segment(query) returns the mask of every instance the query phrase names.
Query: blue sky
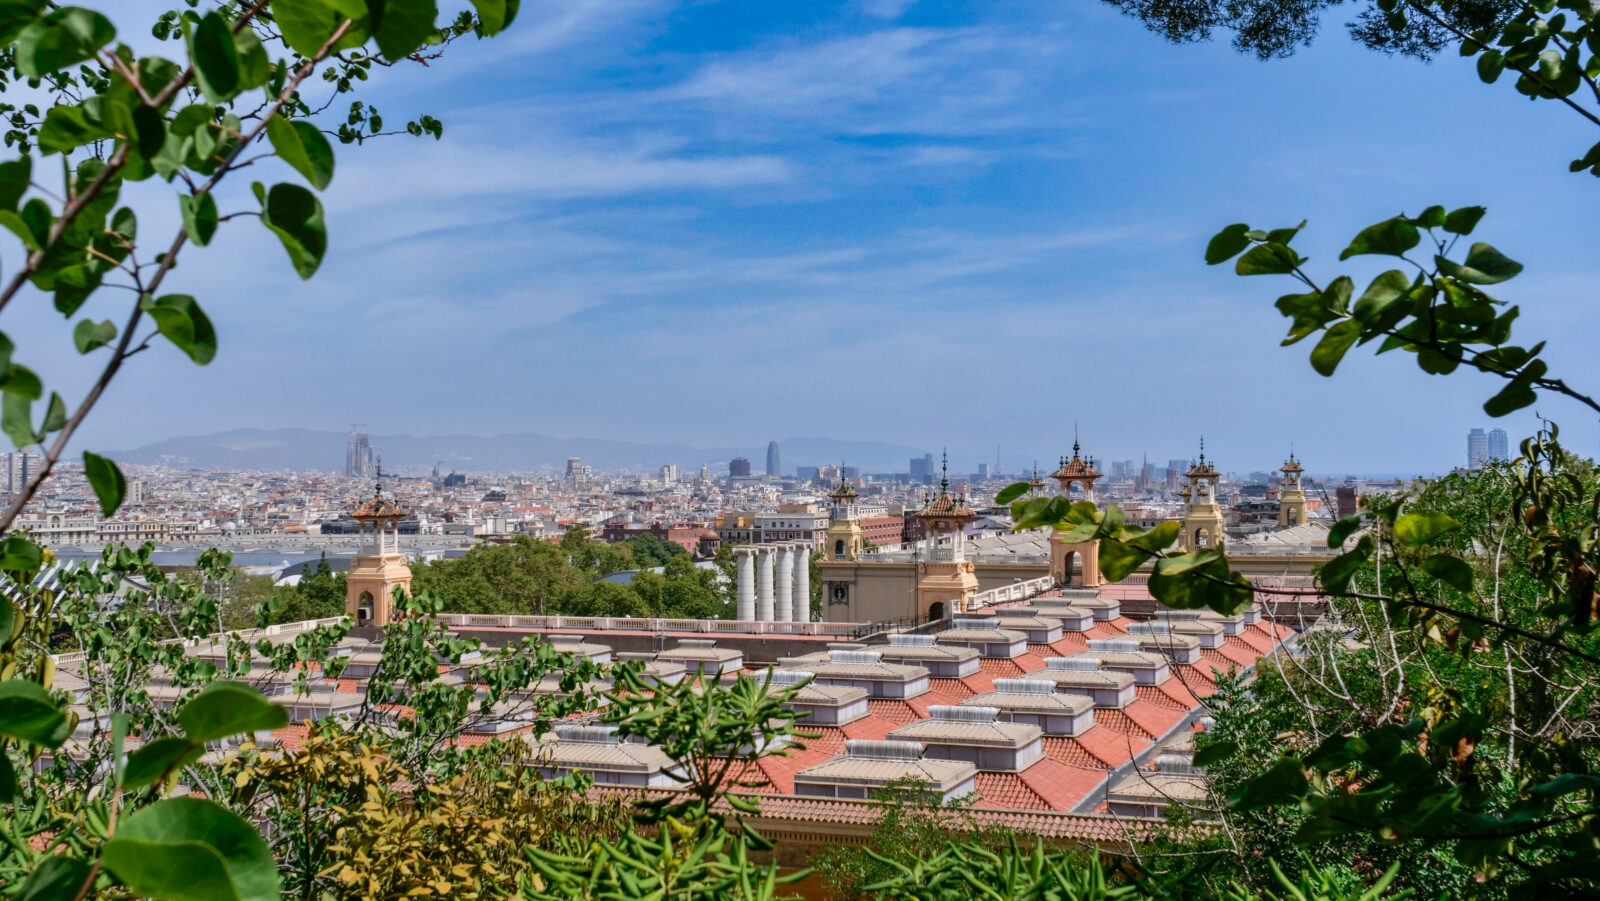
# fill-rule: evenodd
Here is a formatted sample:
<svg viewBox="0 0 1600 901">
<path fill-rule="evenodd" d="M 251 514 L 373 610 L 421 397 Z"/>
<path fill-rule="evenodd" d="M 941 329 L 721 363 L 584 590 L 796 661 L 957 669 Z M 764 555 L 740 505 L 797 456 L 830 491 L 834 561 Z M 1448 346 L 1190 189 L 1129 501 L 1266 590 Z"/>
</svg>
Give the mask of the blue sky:
<svg viewBox="0 0 1600 901">
<path fill-rule="evenodd" d="M 272 238 L 248 219 L 229 224 L 209 249 L 189 251 L 169 287 L 199 296 L 222 331 L 218 360 L 201 371 L 165 346 L 136 360 L 84 432 L 87 445 L 107 448 L 239 426 L 341 428 L 358 419 L 378 433 L 517 432 L 730 445 L 803 434 L 951 447 L 960 466 L 994 450 L 1049 459 L 1068 446 L 1077 420 L 1088 448 L 1105 459 L 1191 455 L 1199 434 L 1224 468 L 1258 469 L 1280 461 L 1292 442 L 1313 471 L 1434 472 L 1462 462 L 1467 427 L 1491 424 L 1478 405 L 1496 388 L 1485 376 L 1427 377 L 1397 353 L 1377 360 L 1355 351 L 1331 380 L 1306 365 L 1307 346 L 1277 347 L 1285 325 L 1271 305 L 1288 281 L 1240 278 L 1200 260 L 1208 236 L 1232 221 L 1274 226 L 1312 220 L 1299 242 L 1322 279 L 1346 271 L 1362 282 L 1385 266 L 1336 258 L 1351 234 L 1371 222 L 1436 203 L 1490 207 L 1479 235 L 1529 267 L 1500 294 L 1523 305 L 1522 335 L 1548 339 L 1554 372 L 1600 391 L 1593 212 L 1600 185 L 1565 168 L 1594 138 L 1571 113 L 1477 81 L 1469 62 L 1392 60 L 1351 45 L 1334 15 L 1314 46 L 1289 60 L 1261 63 L 1219 43 L 1173 47 L 1098 2 L 970 4 L 884 0 L 814 3 L 558 0 L 532 5 L 500 40 L 459 44 L 430 69 L 381 71 L 366 96 L 393 123 L 427 112 L 445 121 L 445 140 L 392 139 L 341 151 L 329 193 L 330 260 L 311 282 L 298 282 Z M 1595 453 L 1600 431 L 1572 402 L 1541 401 L 1579 450 Z M 16 326 L 24 337 L 67 347 L 60 321 L 37 309 Z M 59 360 L 39 367 L 66 387 L 81 385 Z M 1532 428 L 1532 413 L 1501 423 L 1518 438 Z M 160 212 L 143 219 L 147 235 L 162 233 Z"/>
</svg>

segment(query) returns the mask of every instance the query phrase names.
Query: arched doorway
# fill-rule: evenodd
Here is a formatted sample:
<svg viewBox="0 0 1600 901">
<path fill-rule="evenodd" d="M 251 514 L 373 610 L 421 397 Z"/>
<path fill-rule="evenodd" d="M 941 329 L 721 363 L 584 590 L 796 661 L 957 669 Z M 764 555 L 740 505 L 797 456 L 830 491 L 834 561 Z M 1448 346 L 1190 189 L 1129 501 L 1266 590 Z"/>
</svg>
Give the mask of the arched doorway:
<svg viewBox="0 0 1600 901">
<path fill-rule="evenodd" d="M 932 622 L 942 620 L 945 615 L 945 606 L 943 602 L 934 602 L 928 607 L 927 621 Z"/>
<path fill-rule="evenodd" d="M 842 559 L 845 555 L 845 541 L 841 539 L 835 541 L 834 555 L 836 559 Z"/>
<path fill-rule="evenodd" d="M 372 620 L 374 607 L 372 594 L 364 590 L 357 599 L 357 603 L 356 620 L 358 624 L 363 624 Z"/>
</svg>

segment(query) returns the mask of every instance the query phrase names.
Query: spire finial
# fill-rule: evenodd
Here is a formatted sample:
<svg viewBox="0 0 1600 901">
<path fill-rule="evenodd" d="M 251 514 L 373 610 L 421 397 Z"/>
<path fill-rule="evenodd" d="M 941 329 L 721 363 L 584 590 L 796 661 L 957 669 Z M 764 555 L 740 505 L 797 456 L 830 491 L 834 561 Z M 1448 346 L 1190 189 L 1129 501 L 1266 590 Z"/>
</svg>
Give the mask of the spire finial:
<svg viewBox="0 0 1600 901">
<path fill-rule="evenodd" d="M 1074 434 L 1073 457 L 1077 459 L 1080 455 L 1080 449 L 1078 429 L 1078 423 L 1075 419 L 1074 424 Z"/>
<path fill-rule="evenodd" d="M 941 493 L 947 493 L 949 484 L 948 475 L 948 460 L 947 449 L 943 449 L 941 455 Z"/>
<path fill-rule="evenodd" d="M 377 458 L 375 466 L 376 477 L 374 498 L 382 497 L 382 459 L 380 454 Z"/>
<path fill-rule="evenodd" d="M 1200 437 L 1200 444 L 1199 463 L 1203 465 L 1205 463 L 1204 444 L 1204 438 L 1202 434 Z"/>
</svg>

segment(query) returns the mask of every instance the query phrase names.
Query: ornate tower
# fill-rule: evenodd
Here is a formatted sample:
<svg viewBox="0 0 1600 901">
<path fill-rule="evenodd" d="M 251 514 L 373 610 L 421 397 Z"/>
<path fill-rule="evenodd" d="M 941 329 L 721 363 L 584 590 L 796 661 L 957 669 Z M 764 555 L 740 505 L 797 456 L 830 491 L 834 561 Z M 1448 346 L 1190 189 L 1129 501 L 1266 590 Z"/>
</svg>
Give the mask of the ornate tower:
<svg viewBox="0 0 1600 901">
<path fill-rule="evenodd" d="M 1078 583 L 1081 587 L 1098 587 L 1102 582 L 1098 565 L 1099 540 L 1070 544 L 1063 541 L 1065 533 L 1057 531 L 1051 534 L 1051 575 L 1059 585 L 1071 583 L 1074 558 L 1081 557 L 1081 577 Z M 1095 505 L 1094 482 L 1103 475 L 1094 467 L 1092 459 L 1086 459 L 1081 456 L 1080 446 L 1075 436 L 1072 458 L 1061 458 L 1059 469 L 1050 476 L 1059 482 L 1061 496 L 1071 499 L 1072 485 L 1079 485 L 1083 495 L 1082 499 Z"/>
<path fill-rule="evenodd" d="M 916 514 L 923 523 L 928 553 L 917 565 L 917 607 L 927 622 L 966 612 L 978 586 L 973 564 L 965 558 L 965 524 L 976 515 L 961 499 L 950 495 L 946 458 L 942 466 L 939 495 Z"/>
<path fill-rule="evenodd" d="M 393 608 L 393 592 L 397 587 L 410 594 L 412 573 L 398 545 L 398 523 L 406 514 L 399 506 L 382 495 L 381 468 L 374 496 L 350 515 L 360 523 L 360 552 L 353 560 L 347 576 L 346 612 L 357 625 L 386 626 L 395 619 Z"/>
<path fill-rule="evenodd" d="M 1291 451 L 1290 458 L 1279 471 L 1283 473 L 1283 481 L 1280 488 L 1278 526 L 1281 529 L 1300 525 L 1306 522 L 1307 512 L 1307 501 L 1302 485 L 1302 468 Z"/>
<path fill-rule="evenodd" d="M 860 559 L 860 553 L 864 542 L 856 505 L 859 494 L 844 481 L 842 464 L 840 484 L 828 495 L 833 505 L 832 518 L 827 531 L 826 559 L 837 561 L 855 561 Z"/>
<path fill-rule="evenodd" d="M 1184 475 L 1190 480 L 1187 487 L 1180 545 L 1185 550 L 1211 548 L 1222 549 L 1225 538 L 1225 520 L 1216 496 L 1216 481 L 1220 474 L 1206 461 L 1202 437 L 1199 461 Z"/>
<path fill-rule="evenodd" d="M 1036 461 L 1032 471 L 1032 476 L 1028 483 L 1030 496 L 1037 497 L 1043 497 L 1048 483 L 1039 475 Z"/>
</svg>

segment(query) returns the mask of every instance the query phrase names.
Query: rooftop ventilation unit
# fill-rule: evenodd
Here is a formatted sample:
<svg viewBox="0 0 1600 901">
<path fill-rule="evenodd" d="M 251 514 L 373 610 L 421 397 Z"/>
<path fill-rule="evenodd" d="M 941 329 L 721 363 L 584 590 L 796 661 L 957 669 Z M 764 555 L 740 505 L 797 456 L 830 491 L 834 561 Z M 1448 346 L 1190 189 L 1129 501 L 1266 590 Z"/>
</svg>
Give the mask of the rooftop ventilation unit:
<svg viewBox="0 0 1600 901">
<path fill-rule="evenodd" d="M 872 665 L 881 663 L 881 652 L 872 650 L 837 650 L 829 652 L 829 663 L 845 664 Z"/>
<path fill-rule="evenodd" d="M 1196 610 L 1183 610 L 1161 609 L 1156 611 L 1155 616 L 1155 620 L 1186 621 L 1199 620 L 1202 616 L 1201 612 Z"/>
<path fill-rule="evenodd" d="M 992 617 L 983 617 L 979 618 L 958 618 L 953 620 L 953 628 L 957 629 L 978 630 L 995 630 L 1000 628 L 999 621 Z"/>
<path fill-rule="evenodd" d="M 1052 681 L 1036 679 L 994 679 L 993 683 L 997 692 L 1008 694 L 1046 695 L 1055 693 L 1056 685 Z"/>
<path fill-rule="evenodd" d="M 620 740 L 615 726 L 601 725 L 564 725 L 556 725 L 553 730 L 559 740 L 565 742 L 600 744 L 617 744 Z"/>
<path fill-rule="evenodd" d="M 770 681 L 772 685 L 797 685 L 805 683 L 813 678 L 814 674 L 808 671 L 790 670 L 770 670 Z"/>
<path fill-rule="evenodd" d="M 716 647 L 716 640 L 712 639 L 679 639 L 677 648 L 690 649 L 709 649 Z"/>
<path fill-rule="evenodd" d="M 845 742 L 847 754 L 852 757 L 873 759 L 914 761 L 922 759 L 923 749 L 922 743 L 887 740 L 848 740 Z"/>
<path fill-rule="evenodd" d="M 911 634 L 890 634 L 888 638 L 888 645 L 896 647 L 936 647 L 936 637 L 931 635 Z"/>
<path fill-rule="evenodd" d="M 932 720 L 968 723 L 991 723 L 997 720 L 1001 711 L 997 707 L 973 705 L 969 706 L 929 705 L 928 710 Z"/>
<path fill-rule="evenodd" d="M 544 637 L 548 643 L 557 644 L 578 644 L 584 642 L 584 636 L 573 634 L 549 634 Z"/>
<path fill-rule="evenodd" d="M 1119 639 L 1090 639 L 1087 644 L 1090 650 L 1121 652 L 1131 652 L 1140 650 L 1140 645 L 1137 640 Z"/>
<path fill-rule="evenodd" d="M 1155 757 L 1154 763 L 1156 770 L 1162 773 L 1187 774 L 1197 772 L 1190 759 L 1180 755 L 1172 754 L 1161 754 Z"/>
<path fill-rule="evenodd" d="M 830 642 L 826 644 L 826 648 L 830 650 L 857 650 L 867 648 L 866 644 L 858 642 Z"/>
<path fill-rule="evenodd" d="M 639 661 L 648 662 L 655 661 L 656 655 L 651 652 L 622 652 L 617 655 L 618 660 L 622 662 Z"/>
<path fill-rule="evenodd" d="M 1129 634 L 1144 635 L 1165 635 L 1170 634 L 1171 630 L 1169 623 L 1143 622 L 1141 623 L 1131 623 L 1128 628 Z"/>
<path fill-rule="evenodd" d="M 1045 659 L 1047 669 L 1057 671 L 1100 671 L 1102 661 L 1098 657 L 1082 656 L 1074 656 L 1072 657 L 1059 657 Z"/>
</svg>

